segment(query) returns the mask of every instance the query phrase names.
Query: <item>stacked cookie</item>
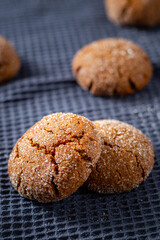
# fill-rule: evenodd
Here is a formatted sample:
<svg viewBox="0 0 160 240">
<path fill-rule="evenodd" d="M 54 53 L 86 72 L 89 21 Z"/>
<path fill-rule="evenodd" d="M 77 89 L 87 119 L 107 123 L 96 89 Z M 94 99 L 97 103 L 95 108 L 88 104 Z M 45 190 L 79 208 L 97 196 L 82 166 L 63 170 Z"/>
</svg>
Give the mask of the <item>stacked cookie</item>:
<svg viewBox="0 0 160 240">
<path fill-rule="evenodd" d="M 24 197 L 41 202 L 50 202 L 60 200 L 67 197 L 73 193 L 84 184 L 88 189 L 103 193 L 116 193 L 130 190 L 138 186 L 142 181 L 146 179 L 152 169 L 154 162 L 154 153 L 151 141 L 139 130 L 130 125 L 114 120 L 103 120 L 92 122 L 85 117 L 70 113 L 56 113 L 45 117 L 28 130 L 17 142 L 10 156 L 8 165 L 9 177 L 14 188 Z"/>
</svg>

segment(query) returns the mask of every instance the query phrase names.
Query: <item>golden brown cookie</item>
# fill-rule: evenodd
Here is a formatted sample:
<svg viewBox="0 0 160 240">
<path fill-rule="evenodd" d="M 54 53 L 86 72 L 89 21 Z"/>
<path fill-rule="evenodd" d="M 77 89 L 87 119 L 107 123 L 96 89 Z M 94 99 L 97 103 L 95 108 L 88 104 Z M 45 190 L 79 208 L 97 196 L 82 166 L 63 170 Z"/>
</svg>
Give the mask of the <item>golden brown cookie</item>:
<svg viewBox="0 0 160 240">
<path fill-rule="evenodd" d="M 160 1 L 158 0 L 105 0 L 105 3 L 107 14 L 110 20 L 120 25 L 141 26 L 153 26 L 159 23 L 160 23 Z"/>
<path fill-rule="evenodd" d="M 85 184 L 88 189 L 101 193 L 105 193 L 109 194 L 114 193 L 118 193 L 130 190 L 137 187 L 143 181 L 147 178 L 153 167 L 154 161 L 154 152 L 152 144 L 148 137 L 144 135 L 141 131 L 132 126 L 122 122 L 114 120 L 101 120 L 93 122 L 99 131 L 103 140 L 103 144 L 101 156 Z"/>
<path fill-rule="evenodd" d="M 37 200 L 40 202 L 50 202 L 60 200 L 70 195 L 78 189 L 87 179 L 91 172 L 91 168 L 96 164 L 101 152 L 101 139 L 99 134 L 93 123 L 86 118 L 85 117 L 70 113 L 55 113 L 57 114 L 52 114 L 45 117 L 28 130 L 17 142 L 9 158 L 8 170 L 10 179 L 13 186 L 22 196 L 33 200 Z"/>
<path fill-rule="evenodd" d="M 20 68 L 21 62 L 20 64 L 20 60 L 14 48 L 9 41 L 4 38 L 1 35 L 0 38 L 0 83 L 1 83 L 15 76 L 18 72 Z"/>
<path fill-rule="evenodd" d="M 138 90 L 140 90 L 145 87 L 150 80 L 152 73 L 152 66 L 148 56 L 139 46 L 130 41 L 122 39 L 116 39 L 107 39 L 96 41 L 90 44 L 85 46 L 77 52 L 73 60 L 73 72 L 75 75 L 79 84 L 81 85 L 83 89 L 89 90 L 93 94 L 105 96 L 122 95 L 131 94 Z"/>
</svg>

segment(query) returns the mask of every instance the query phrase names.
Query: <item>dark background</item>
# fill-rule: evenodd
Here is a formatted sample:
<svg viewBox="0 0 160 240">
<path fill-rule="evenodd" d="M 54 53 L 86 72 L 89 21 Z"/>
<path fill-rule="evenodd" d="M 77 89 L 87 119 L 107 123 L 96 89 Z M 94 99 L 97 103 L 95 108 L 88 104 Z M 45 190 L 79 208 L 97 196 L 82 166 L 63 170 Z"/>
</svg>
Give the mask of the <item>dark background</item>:
<svg viewBox="0 0 160 240">
<path fill-rule="evenodd" d="M 0 34 L 9 39 L 14 45 L 19 54 L 22 61 L 22 69 L 14 80 L 0 86 L 0 203 L 0 239 L 88 239 L 92 240 L 107 239 L 119 240 L 126 239 L 130 240 L 137 239 L 141 240 L 160 239 L 160 117 L 160 27 L 149 29 L 123 28 L 116 26 L 107 20 L 102 0 L 49 0 L 45 1 L 19 0 L 0 0 Z M 59 111 L 66 112 L 72 112 L 83 115 L 92 120 L 110 118 L 121 120 L 133 125 L 143 131 L 153 142 L 156 157 L 154 169 L 145 183 L 141 184 L 139 188 L 127 193 L 116 195 L 102 195 L 90 192 L 82 188 L 68 198 L 57 203 L 41 204 L 24 199 L 11 187 L 7 170 L 8 157 L 16 141 L 24 132 L 44 115 Z M 144 90 L 131 96 L 120 98 L 105 98 L 93 96 L 87 92 L 83 91 L 76 83 L 71 71 L 71 65 L 72 57 L 79 48 L 91 41 L 108 37 L 122 37 L 136 41 L 150 56 L 155 69 L 153 79 Z"/>
</svg>

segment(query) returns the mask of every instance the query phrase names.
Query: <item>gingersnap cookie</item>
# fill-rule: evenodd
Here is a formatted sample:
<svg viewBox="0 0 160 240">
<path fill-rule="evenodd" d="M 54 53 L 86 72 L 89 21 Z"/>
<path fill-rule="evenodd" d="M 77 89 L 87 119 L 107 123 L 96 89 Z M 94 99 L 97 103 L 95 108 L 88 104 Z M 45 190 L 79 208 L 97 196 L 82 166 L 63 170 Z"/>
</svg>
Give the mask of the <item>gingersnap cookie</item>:
<svg viewBox="0 0 160 240">
<path fill-rule="evenodd" d="M 20 60 L 14 48 L 9 41 L 4 38 L 1 35 L 0 38 L 0 83 L 1 83 L 15 76 L 18 72 L 20 68 L 21 62 L 20 64 Z"/>
<path fill-rule="evenodd" d="M 97 41 L 85 46 L 77 52 L 73 60 L 73 72 L 75 75 L 79 84 L 80 84 L 83 89 L 88 90 L 93 94 L 104 96 L 122 95 L 131 94 L 145 87 L 150 80 L 152 73 L 152 66 L 148 56 L 139 46 L 130 41 L 122 39 L 111 38 Z"/>
<path fill-rule="evenodd" d="M 105 0 L 106 11 L 109 18 L 109 19 L 117 24 L 121 25 L 140 26 L 153 26 L 159 23 L 160 23 L 160 1 L 158 0 Z"/>
<path fill-rule="evenodd" d="M 119 121 L 113 120 L 101 120 L 93 122 L 99 131 L 103 140 L 103 144 L 101 156 L 85 184 L 88 189 L 102 193 L 107 193 L 107 194 L 124 192 L 135 188 L 147 178 L 153 167 L 154 161 L 154 152 L 152 144 L 148 137 L 144 135 L 141 131 L 130 125 Z"/>
<path fill-rule="evenodd" d="M 85 117 L 70 113 L 55 113 L 57 114 L 52 114 L 45 117 L 28 130 L 17 142 L 10 156 L 8 166 L 9 177 L 14 188 L 18 191 L 21 196 L 41 202 L 50 202 L 60 200 L 70 195 L 78 189 L 87 179 L 91 172 L 91 168 L 96 164 L 101 152 L 101 139 L 99 134 L 93 123 L 86 118 Z"/>
</svg>

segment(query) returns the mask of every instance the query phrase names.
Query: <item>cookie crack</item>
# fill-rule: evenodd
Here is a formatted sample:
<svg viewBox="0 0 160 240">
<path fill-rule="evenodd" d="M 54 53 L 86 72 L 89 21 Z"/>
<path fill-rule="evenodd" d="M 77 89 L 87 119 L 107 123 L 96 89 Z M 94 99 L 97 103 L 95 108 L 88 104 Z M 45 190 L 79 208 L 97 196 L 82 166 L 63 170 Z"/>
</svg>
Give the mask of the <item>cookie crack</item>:
<svg viewBox="0 0 160 240">
<path fill-rule="evenodd" d="M 18 144 L 17 142 L 16 149 L 16 157 L 14 158 L 19 158 L 19 151 Z"/>
<path fill-rule="evenodd" d="M 55 174 L 58 175 L 59 171 L 58 165 L 55 159 L 55 147 L 53 147 L 53 150 L 49 151 L 47 151 L 47 149 L 45 145 L 43 146 L 40 145 L 40 144 L 33 142 L 33 139 L 29 139 L 28 137 L 28 139 L 32 147 L 34 147 L 38 150 L 44 150 L 45 152 L 45 154 L 49 154 L 51 157 L 51 163 L 53 163 L 55 167 L 54 170 L 55 168 Z M 56 177 L 52 176 L 51 182 L 53 190 L 54 190 L 56 196 L 59 196 L 59 192 L 57 184 L 54 182 L 54 178 Z M 19 185 L 20 187 L 20 182 Z"/>
<path fill-rule="evenodd" d="M 58 197 L 59 196 L 59 192 L 57 184 L 54 182 L 54 178 L 56 177 L 52 176 L 51 183 L 56 196 Z"/>
<path fill-rule="evenodd" d="M 44 130 L 49 133 L 56 134 L 51 130 L 49 130 L 45 128 L 40 129 L 43 130 Z"/>
<path fill-rule="evenodd" d="M 84 150 L 76 149 L 74 150 L 79 153 L 81 157 L 81 161 L 82 160 L 90 162 L 92 161 L 91 157 L 90 157 L 86 154 Z"/>
<path fill-rule="evenodd" d="M 126 131 L 122 133 L 117 133 L 116 131 L 116 134 L 113 138 L 113 139 L 116 143 L 117 136 L 118 137 L 125 135 L 123 134 L 127 132 Z M 117 146 L 119 147 L 118 144 Z M 116 145 L 116 144 L 115 143 L 115 145 Z"/>
<path fill-rule="evenodd" d="M 91 91 L 93 86 L 93 82 L 91 81 L 88 87 L 88 90 Z"/>
<path fill-rule="evenodd" d="M 51 163 L 54 164 L 55 168 L 54 167 L 55 171 L 55 174 L 58 175 L 59 173 L 59 167 L 56 161 L 55 156 L 56 152 L 56 148 L 60 146 L 61 145 L 66 145 L 68 143 L 76 142 L 75 141 L 76 138 L 78 142 L 78 144 L 80 144 L 80 140 L 84 137 L 84 131 L 81 132 L 83 133 L 78 136 L 72 136 L 72 138 L 70 139 L 60 140 L 55 144 L 53 145 L 53 149 L 49 151 L 48 152 L 46 145 L 42 146 L 38 143 L 35 143 L 33 140 L 33 139 L 28 138 L 29 141 L 32 147 L 34 147 L 38 150 L 40 150 L 44 151 L 45 154 L 49 154 L 51 157 Z"/>
<path fill-rule="evenodd" d="M 115 171 L 117 172 L 119 176 L 119 180 L 123 179 L 122 178 L 122 177 L 121 173 L 117 170 Z"/>
<path fill-rule="evenodd" d="M 20 173 L 18 174 L 18 178 L 17 189 L 18 193 L 19 191 L 19 189 L 21 185 L 22 179 L 22 175 L 24 171 L 23 168 Z M 28 196 L 27 191 L 27 186 L 24 187 L 23 185 L 24 195 L 27 197 Z M 32 201 L 33 200 L 36 198 L 32 197 Z"/>
<path fill-rule="evenodd" d="M 121 79 L 122 77 L 121 70 L 120 72 L 121 67 L 119 66 L 118 66 L 117 70 L 119 78 Z"/>
<path fill-rule="evenodd" d="M 115 87 L 113 93 L 116 97 L 118 94 L 117 87 Z"/>
<path fill-rule="evenodd" d="M 131 150 L 123 149 L 123 150 L 132 154 L 133 154 L 133 155 L 135 158 L 137 165 L 137 167 L 140 167 L 142 172 L 141 174 L 144 181 L 145 177 L 145 172 L 142 166 L 142 165 L 139 160 L 138 155 Z"/>
<path fill-rule="evenodd" d="M 49 153 L 51 156 L 51 163 L 54 164 L 55 169 L 54 167 L 55 171 L 55 174 L 58 175 L 59 173 L 59 168 L 57 163 L 55 159 L 55 153 L 56 149 L 54 147 L 54 150 Z"/>
<path fill-rule="evenodd" d="M 71 136 L 71 139 L 80 139 L 81 138 L 85 135 L 83 130 L 82 133 L 78 136 L 74 136 L 76 135 Z M 49 133 L 51 133 L 55 135 L 55 133 L 51 130 L 49 130 L 45 128 L 41 128 L 41 130 L 43 130 Z M 64 131 L 67 136 L 70 135 L 72 134 L 70 133 L 67 134 L 65 129 L 60 129 Z M 67 139 L 64 141 L 68 141 L 68 139 Z M 79 125 L 79 122 L 78 123 Z M 57 145 L 57 144 L 56 143 L 56 145 Z"/>
<path fill-rule="evenodd" d="M 76 141 L 74 140 L 78 140 L 79 145 L 80 144 L 80 140 L 83 138 L 84 134 L 79 135 L 81 136 L 72 136 L 71 139 L 59 140 L 58 143 L 57 142 L 54 146 L 55 148 L 60 146 L 61 145 L 66 145 L 68 143 L 72 143 Z"/>
<path fill-rule="evenodd" d="M 82 67 L 83 66 L 78 66 L 75 71 L 76 74 L 78 74 Z"/>
<path fill-rule="evenodd" d="M 143 168 L 139 160 L 137 155 L 136 154 L 134 155 L 137 163 L 137 167 L 141 166 L 140 167 L 142 172 L 141 174 L 144 181 L 145 177 L 145 173 Z"/>
<path fill-rule="evenodd" d="M 19 189 L 21 182 L 21 176 L 23 173 L 23 169 L 21 169 L 20 173 L 18 175 L 17 187 L 17 191 Z M 19 151 L 18 144 L 17 142 L 16 149 L 16 154 L 15 159 L 18 158 L 19 158 Z"/>
<path fill-rule="evenodd" d="M 113 149 L 113 147 L 117 147 L 122 149 L 123 151 L 128 152 L 132 154 L 133 154 L 134 157 L 136 161 L 137 165 L 137 167 L 140 167 L 141 169 L 142 174 L 141 172 L 141 174 L 144 181 L 145 177 L 145 172 L 138 158 L 137 154 L 133 153 L 133 151 L 125 149 L 126 148 L 120 147 L 120 146 L 115 144 L 115 145 L 110 144 L 105 141 L 104 140 L 104 145 L 109 147 Z M 126 167 L 128 167 L 127 164 Z"/>
<path fill-rule="evenodd" d="M 29 140 L 31 147 L 35 147 L 38 150 L 44 151 L 45 154 L 49 154 L 51 157 L 51 163 L 53 163 L 55 167 L 55 175 L 58 175 L 59 173 L 59 167 L 57 163 L 55 158 L 56 150 L 60 145 L 65 145 L 69 143 L 75 142 L 75 139 L 77 139 L 79 145 L 80 144 L 80 140 L 84 137 L 84 131 L 82 131 L 82 133 L 78 136 L 72 136 L 71 139 L 60 140 L 55 144 L 53 145 L 53 149 L 49 151 L 46 146 L 46 145 L 43 146 L 38 143 L 34 142 L 32 138 L 26 138 Z M 56 196 L 58 197 L 60 193 L 59 192 L 58 186 L 55 182 L 55 177 L 53 174 L 51 181 L 52 186 Z M 84 150 L 76 150 L 80 155 L 82 160 L 87 161 L 91 161 L 91 158 L 84 153 Z M 17 187 L 18 189 L 21 183 L 21 177 L 19 179 Z M 21 176 L 22 172 L 23 174 L 23 169 L 20 174 L 20 175 Z"/>
<path fill-rule="evenodd" d="M 59 171 L 58 165 L 55 159 L 55 148 L 53 145 L 53 149 L 49 151 L 48 151 L 46 146 L 44 146 L 46 145 L 42 146 L 40 144 L 33 142 L 33 139 L 29 139 L 28 137 L 28 141 L 29 140 L 32 147 L 36 147 L 37 150 L 44 150 L 45 155 L 46 154 L 49 154 L 51 158 L 51 163 L 54 164 L 55 173 L 56 175 L 60 172 Z"/>
<path fill-rule="evenodd" d="M 111 148 L 116 147 L 120 148 L 120 146 L 115 144 L 113 145 L 105 141 L 104 140 L 104 145 L 107 146 L 109 146 Z"/>
<path fill-rule="evenodd" d="M 5 68 L 3 67 L 8 67 L 9 63 L 8 62 L 4 62 L 2 63 L 1 61 L 0 65 L 0 69 Z"/>
<path fill-rule="evenodd" d="M 132 5 L 132 1 L 130 0 L 128 0 L 127 4 L 125 5 L 121 13 L 121 18 L 123 18 L 124 17 L 131 6 Z"/>
<path fill-rule="evenodd" d="M 96 165 L 96 171 L 99 177 L 100 173 L 98 169 L 98 165 Z"/>
<path fill-rule="evenodd" d="M 21 179 L 22 181 L 21 177 L 23 173 L 23 168 L 19 174 L 18 173 L 18 177 L 17 190 L 18 190 L 21 184 Z"/>
<path fill-rule="evenodd" d="M 135 91 L 137 90 L 136 86 L 132 79 L 130 78 L 129 77 L 128 81 L 131 89 Z"/>
<path fill-rule="evenodd" d="M 79 136 L 72 136 L 71 139 L 60 140 L 55 144 L 53 146 L 53 150 L 49 151 L 47 151 L 47 147 L 45 145 L 43 146 L 38 143 L 33 142 L 33 139 L 29 139 L 28 137 L 28 141 L 29 140 L 32 147 L 36 147 L 38 151 L 39 150 L 45 150 L 46 155 L 47 154 L 51 154 L 54 158 L 55 153 L 55 149 L 61 145 L 67 145 L 65 144 L 75 142 L 75 139 L 77 139 L 79 144 L 81 143 L 79 141 L 83 138 L 84 134 L 83 134 Z"/>
<path fill-rule="evenodd" d="M 45 145 L 43 146 L 40 145 L 40 144 L 33 142 L 33 139 L 28 138 L 28 140 L 29 140 L 32 147 L 36 147 L 37 150 L 45 150 L 45 152 L 46 154 L 50 152 L 48 152 Z"/>
<path fill-rule="evenodd" d="M 117 81 L 113 91 L 113 93 L 116 97 L 118 94 L 118 88 L 117 90 L 118 86 L 118 82 Z M 120 69 L 121 69 L 119 65 L 117 69 L 119 79 L 121 80 L 122 76 Z"/>
</svg>

